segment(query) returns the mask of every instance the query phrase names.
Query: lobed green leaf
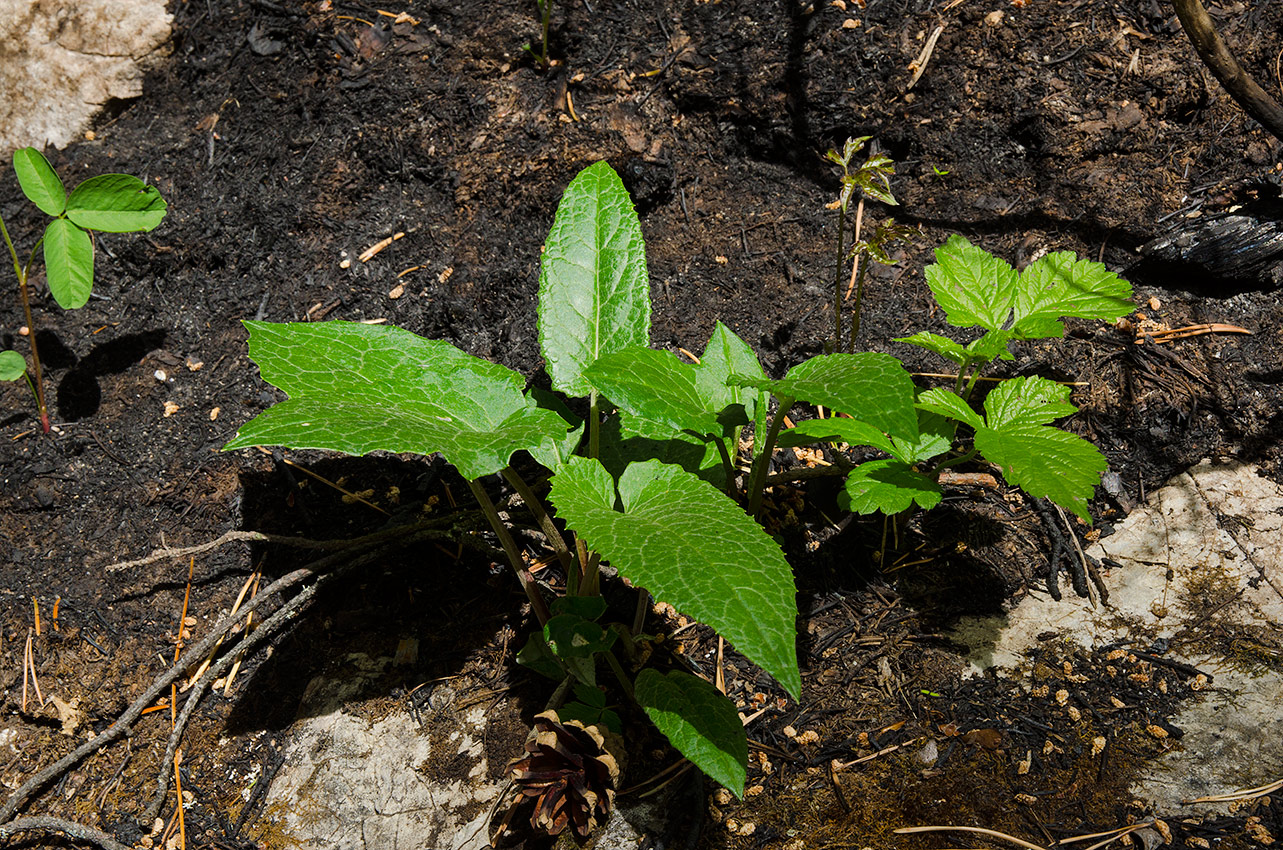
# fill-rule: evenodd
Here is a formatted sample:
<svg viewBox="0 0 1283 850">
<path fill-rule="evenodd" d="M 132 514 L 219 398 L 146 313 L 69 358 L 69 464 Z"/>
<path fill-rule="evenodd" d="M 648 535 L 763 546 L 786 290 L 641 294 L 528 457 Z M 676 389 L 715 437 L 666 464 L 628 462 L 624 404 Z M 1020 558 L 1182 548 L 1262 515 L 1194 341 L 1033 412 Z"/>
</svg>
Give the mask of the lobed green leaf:
<svg viewBox="0 0 1283 850">
<path fill-rule="evenodd" d="M 123 174 L 106 174 L 87 179 L 73 190 L 66 204 L 66 217 L 82 228 L 107 232 L 127 232 L 150 231 L 160 224 L 167 212 L 167 204 L 156 187 L 148 185 L 136 177 Z"/>
<path fill-rule="evenodd" d="M 924 509 L 934 508 L 944 498 L 941 489 L 935 481 L 915 471 L 906 462 L 896 459 L 866 461 L 848 473 L 843 492 L 839 496 L 839 506 L 854 513 L 867 514 L 878 512 L 893 514 L 905 511 L 915 504 Z"/>
<path fill-rule="evenodd" d="M 618 175 L 603 161 L 587 167 L 569 184 L 561 200 L 542 256 L 538 304 L 539 343 L 554 389 L 572 396 L 586 396 L 591 389 L 582 372 L 604 355 L 632 346 L 648 346 L 651 308 L 643 237 L 635 209 Z"/>
<path fill-rule="evenodd" d="M 46 227 L 43 246 L 47 283 L 56 302 L 65 309 L 77 309 L 83 306 L 89 299 L 93 284 L 94 249 L 91 237 L 86 231 L 64 218 L 55 218 Z"/>
<path fill-rule="evenodd" d="M 655 726 L 673 743 L 674 747 L 712 779 L 742 799 L 746 779 L 747 739 L 743 724 L 733 704 L 707 681 L 680 671 L 663 674 L 648 668 L 638 674 L 635 686 L 635 697 Z"/>
<path fill-rule="evenodd" d="M 795 650 L 796 600 L 792 572 L 777 544 L 743 510 L 706 482 L 680 468 L 655 461 L 631 463 L 618 481 L 618 510 L 614 482 L 602 463 L 575 456 L 554 474 L 549 497 L 559 516 L 623 575 L 681 611 L 715 629 L 796 697 L 801 685 Z"/>
<path fill-rule="evenodd" d="M 524 378 L 512 370 L 468 354 L 441 340 L 428 340 L 400 328 L 343 322 L 283 324 L 244 322 L 250 332 L 249 349 L 264 379 L 291 396 L 247 423 L 224 449 L 266 445 L 337 450 L 358 456 L 374 450 L 427 454 L 440 451 L 468 480 L 501 471 L 515 451 L 539 446 L 546 440 L 559 441 L 569 426 L 557 413 L 539 408 L 523 394 Z"/>
<path fill-rule="evenodd" d="M 40 151 L 30 146 L 13 151 L 13 165 L 21 189 L 26 197 L 47 215 L 57 217 L 64 212 L 67 200 L 67 194 L 63 183 L 48 161 Z"/>
<path fill-rule="evenodd" d="M 1026 339 L 1063 336 L 1064 328 L 1059 319 L 1066 316 L 1113 321 L 1132 311 L 1132 286 L 1111 272 L 1101 263 L 1078 258 L 1071 252 L 1053 252 L 1033 262 L 1022 272 L 1014 306 L 1014 331 Z"/>
<path fill-rule="evenodd" d="M 1015 270 L 1007 262 L 972 244 L 962 236 L 955 234 L 935 250 L 936 262 L 925 269 L 927 282 L 936 300 L 945 311 L 948 322 L 953 326 L 963 328 L 978 325 L 990 330 L 1000 330 L 1009 318 L 1019 278 Z"/>
</svg>

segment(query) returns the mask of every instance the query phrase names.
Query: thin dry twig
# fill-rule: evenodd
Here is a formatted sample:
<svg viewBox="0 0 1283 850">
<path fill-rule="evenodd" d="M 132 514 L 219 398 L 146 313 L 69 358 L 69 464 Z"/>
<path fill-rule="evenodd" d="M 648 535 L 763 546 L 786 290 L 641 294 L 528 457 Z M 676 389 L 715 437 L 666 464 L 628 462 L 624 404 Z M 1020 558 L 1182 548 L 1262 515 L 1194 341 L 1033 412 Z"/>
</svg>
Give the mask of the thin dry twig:
<svg viewBox="0 0 1283 850">
<path fill-rule="evenodd" d="M 1193 799 L 1183 800 L 1183 804 L 1207 803 L 1212 802 L 1233 802 L 1253 799 L 1270 794 L 1283 788 L 1283 778 L 1277 781 L 1253 788 L 1233 792 L 1228 794 L 1207 796 Z"/>
<path fill-rule="evenodd" d="M 835 772 L 863 763 L 874 760 L 903 748 L 913 745 L 925 740 L 926 736 L 919 736 L 908 741 L 886 747 L 872 754 L 846 762 L 834 762 L 831 766 Z M 948 827 L 928 827 L 926 828 L 904 828 L 911 831 L 925 831 L 931 829 L 948 829 Z"/>
<path fill-rule="evenodd" d="M 1030 850 L 1047 850 L 1043 846 L 994 830 L 978 827 L 952 826 L 920 826 L 894 829 L 897 834 L 906 834 L 939 831 L 947 831 L 966 832 L 985 835 L 1007 841 Z"/>
<path fill-rule="evenodd" d="M 1222 323 L 1202 323 L 1179 328 L 1150 331 L 1142 330 L 1137 334 L 1136 343 L 1141 344 L 1147 341 L 1160 344 L 1175 340 L 1216 333 L 1227 333 L 1252 335 L 1252 331 L 1241 327 Z"/>
<path fill-rule="evenodd" d="M 247 614 L 277 595 L 308 579 L 336 568 L 342 572 L 345 566 L 365 562 L 369 557 L 362 556 L 343 563 L 352 556 L 348 550 L 356 546 L 394 540 L 401 546 L 448 535 L 435 527 L 415 526 L 398 526 L 353 540 L 322 542 L 327 545 L 344 542 L 342 549 L 279 578 L 242 609 L 238 616 L 226 615 L 199 641 L 189 647 L 188 656 L 203 655 Z M 25 802 L 37 791 L 88 756 L 123 736 L 163 691 L 185 672 L 186 664 L 180 661 L 163 673 L 105 730 L 50 766 L 34 774 L 10 795 L 0 810 L 0 824 L 10 821 Z M 307 588 L 242 641 L 242 646 L 247 649 L 271 633 L 266 625 L 284 613 L 292 613 L 294 604 L 304 597 L 311 598 Z M 230 532 L 219 538 L 219 542 L 246 538 L 233 536 L 247 533 Z M 370 556 L 385 554 L 391 546 L 374 549 Z M 279 542 L 300 543 L 298 538 L 283 537 Z M 174 554 L 172 550 L 153 557 L 153 561 Z M 220 663 L 230 664 L 236 654 L 229 654 Z M 301 544 L 308 547 L 318 541 L 305 541 Z M 202 551 L 213 547 L 204 545 L 198 548 Z M 277 535 L 260 535 L 271 539 Z M 164 775 L 167 783 L 167 763 Z"/>
<path fill-rule="evenodd" d="M 78 840 L 90 842 L 106 850 L 131 850 L 128 846 L 117 841 L 108 834 L 92 827 L 59 818 L 47 816 L 31 816 L 13 820 L 0 826 L 0 839 L 7 839 L 19 833 L 28 831 L 59 832 Z"/>
<path fill-rule="evenodd" d="M 918 57 L 910 66 L 913 70 L 912 78 L 906 87 L 906 92 L 912 90 L 922 77 L 929 61 L 933 54 L 937 42 L 944 28 L 943 24 L 936 27 L 930 35 Z"/>
<path fill-rule="evenodd" d="M 421 522 L 416 524 L 391 526 L 361 537 L 330 540 L 319 540 L 255 531 L 229 531 L 214 540 L 192 546 L 175 549 L 167 546 L 156 549 L 150 554 L 142 558 L 116 563 L 105 568 L 108 573 L 151 564 L 169 557 L 180 557 L 200 554 L 230 543 L 241 542 L 278 544 L 302 549 L 329 550 L 341 550 L 370 545 L 422 530 L 441 526 L 457 521 L 457 517 L 447 515 L 430 522 Z M 439 537 L 446 538 L 454 536 L 442 533 Z"/>
</svg>

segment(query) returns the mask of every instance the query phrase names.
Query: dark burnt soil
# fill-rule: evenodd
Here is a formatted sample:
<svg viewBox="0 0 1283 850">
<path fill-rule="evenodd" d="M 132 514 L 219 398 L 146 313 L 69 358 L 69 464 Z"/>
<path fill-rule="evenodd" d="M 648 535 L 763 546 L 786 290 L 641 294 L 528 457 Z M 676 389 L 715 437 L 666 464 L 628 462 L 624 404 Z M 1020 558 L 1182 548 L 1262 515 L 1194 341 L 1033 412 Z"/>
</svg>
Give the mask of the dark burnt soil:
<svg viewBox="0 0 1283 850">
<path fill-rule="evenodd" d="M 634 193 L 648 242 L 657 347 L 697 349 L 720 318 L 755 347 L 773 375 L 821 348 L 828 329 L 836 176 L 821 154 L 850 136 L 869 135 L 897 161 L 894 210 L 871 203 L 866 215 L 922 226 L 898 266 L 871 272 L 861 343 L 934 373 L 944 365 L 891 339 L 944 326 L 921 278 L 932 249 L 955 231 L 1014 262 L 1065 248 L 1127 270 L 1162 222 L 1223 206 L 1283 171 L 1283 147 L 1241 114 L 1198 63 L 1165 4 L 1154 2 L 842 2 L 694 0 L 579 0 L 555 4 L 551 69 L 540 70 L 520 48 L 537 30 L 526 5 L 438 0 L 378 8 L 359 3 L 175 2 L 174 52 L 137 101 L 113 105 L 92 138 L 49 155 L 64 177 L 123 170 L 155 181 L 171 204 L 168 220 L 149 236 L 100 236 L 97 297 L 79 312 L 61 312 L 41 290 L 35 308 L 56 432 L 42 437 L 23 386 L 0 387 L 4 736 L 18 754 L 0 772 L 9 788 L 109 724 L 171 660 L 190 562 L 176 557 L 113 572 L 109 564 L 251 528 L 326 540 L 377 530 L 398 507 L 431 501 L 440 515 L 464 489 L 429 459 L 218 452 L 239 426 L 278 398 L 247 358 L 241 319 L 387 321 L 534 375 L 539 367 L 533 315 L 540 245 L 565 184 L 587 163 L 609 158 Z M 837 535 L 814 509 L 825 494 L 777 494 L 776 513 L 798 565 L 806 702 L 781 707 L 770 685 L 731 657 L 730 694 L 770 709 L 752 724 L 754 797 L 711 813 L 701 840 L 706 847 L 940 846 L 932 837 L 887 835 L 894 826 L 967 820 L 1044 841 L 1135 822 L 1126 783 L 1133 765 L 1170 743 L 1146 733 L 1188 695 L 1188 682 L 1160 670 L 1117 711 L 1104 659 L 1050 644 L 1038 659 L 1046 681 L 957 680 L 961 656 L 938 632 L 955 616 L 998 609 L 1046 571 L 1047 534 L 1027 505 L 999 511 L 1003 494 L 959 486 L 938 514 L 915 521 L 880 573 L 881 522 L 856 522 Z M 250 847 L 258 812 L 243 780 L 268 765 L 309 679 L 344 652 L 387 654 L 406 636 L 421 640 L 420 659 L 368 698 L 394 698 L 435 677 L 466 674 L 479 690 L 513 687 L 528 716 L 547 696 L 511 663 L 525 629 L 510 576 L 448 542 L 404 551 L 329 588 L 272 647 L 247 658 L 229 696 L 207 699 L 183 743 L 191 846 Z M 1139 314 L 1163 327 L 1223 321 L 1254 332 L 1140 346 L 1123 330 L 1078 323 L 1064 342 L 1029 344 L 1005 370 L 1079 381 L 1073 428 L 1103 449 L 1122 487 L 1093 506 L 1103 531 L 1145 492 L 1204 457 L 1244 459 L 1280 475 L 1283 319 L 1277 292 L 1208 282 L 1197 271 L 1171 271 L 1138 283 Z M 154 789 L 170 713 L 147 714 L 134 733 L 53 782 L 25 811 L 74 817 L 135 841 L 134 821 Z M 232 543 L 195 555 L 187 627 L 196 641 L 259 567 L 268 581 L 317 556 Z M 1243 63 L 1269 85 L 1283 28 L 1283 5 L 1234 2 L 1215 14 Z M 36 238 L 37 219 L 9 177 L 0 181 L 0 208 L 20 246 Z M 23 699 L 23 657 L 38 600 L 43 629 L 30 646 L 46 705 Z M 1172 828 L 1228 846 L 1248 842 L 1241 819 Z M 0 304 L 0 342 L 24 350 L 17 299 Z M 1058 680 L 1071 681 L 1086 724 L 1071 724 L 1055 699 Z M 948 749 L 939 768 L 912 760 L 928 730 Z M 360 494 L 379 509 L 345 499 L 286 459 Z M 901 745 L 858 772 L 825 767 Z M 911 92 L 911 66 L 938 27 L 935 49 Z M 357 255 L 396 232 L 405 236 L 365 263 Z M 1108 764 L 1092 748 L 1097 735 L 1120 743 Z M 706 658 L 710 637 L 694 631 L 688 656 Z M 1279 805 L 1254 812 L 1279 835 Z M 496 737 L 518 751 L 520 730 Z M 786 727 L 820 734 L 800 744 Z M 1032 752 L 1028 776 L 1013 768 Z"/>
</svg>

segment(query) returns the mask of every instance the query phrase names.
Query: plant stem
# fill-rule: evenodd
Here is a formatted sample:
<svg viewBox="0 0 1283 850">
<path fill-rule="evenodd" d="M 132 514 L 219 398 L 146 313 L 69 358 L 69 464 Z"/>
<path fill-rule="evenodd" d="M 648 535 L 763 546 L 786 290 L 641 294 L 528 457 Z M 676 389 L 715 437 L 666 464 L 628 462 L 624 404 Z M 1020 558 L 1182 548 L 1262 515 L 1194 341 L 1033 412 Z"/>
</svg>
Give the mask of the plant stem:
<svg viewBox="0 0 1283 850">
<path fill-rule="evenodd" d="M 632 636 L 643 633 L 645 620 L 650 604 L 650 593 L 644 588 L 638 586 L 637 591 L 638 594 L 631 631 Z"/>
<path fill-rule="evenodd" d="M 633 685 L 612 651 L 607 650 L 603 654 L 607 662 L 620 684 L 630 702 L 635 702 L 634 690 Z"/>
<path fill-rule="evenodd" d="M 842 294 L 841 283 L 845 254 L 846 203 L 839 203 L 839 226 L 837 232 L 837 240 L 836 263 L 834 285 L 834 338 L 832 346 L 832 352 L 838 352 L 842 350 Z"/>
<path fill-rule="evenodd" d="M 545 509 L 542 502 L 523 478 L 509 466 L 502 469 L 502 475 L 512 485 L 531 512 L 557 556 L 567 576 L 571 574 L 574 568 L 573 557 L 560 532 Z"/>
<path fill-rule="evenodd" d="M 932 479 L 936 479 L 941 471 L 947 468 L 962 464 L 971 460 L 978 454 L 978 450 L 974 446 L 965 453 L 955 458 L 943 461 L 935 466 L 930 472 L 926 473 L 927 477 Z"/>
<path fill-rule="evenodd" d="M 861 261 L 862 257 L 858 252 L 854 261 L 858 268 L 857 282 L 854 302 L 852 310 L 851 327 L 851 341 L 850 352 L 855 354 L 856 338 L 859 332 L 861 321 L 861 307 L 866 275 L 868 264 Z"/>
<path fill-rule="evenodd" d="M 756 518 L 760 510 L 765 488 L 765 481 L 775 443 L 787 412 L 793 405 L 795 399 L 780 397 L 778 401 L 778 406 L 766 438 L 761 447 L 761 451 L 755 459 L 748 491 L 750 499 L 748 507 L 749 515 Z"/>
<path fill-rule="evenodd" d="M 594 389 L 590 394 L 590 404 L 588 420 L 589 439 L 588 452 L 588 457 L 594 459 L 598 458 L 600 449 L 600 413 L 598 393 Z"/>
<path fill-rule="evenodd" d="M 722 463 L 726 477 L 725 491 L 727 496 L 733 500 L 736 498 L 735 485 L 735 472 L 734 467 L 723 439 L 715 439 L 714 441 L 718 450 Z"/>
<path fill-rule="evenodd" d="M 19 285 L 20 299 L 24 312 L 32 356 L 33 387 L 37 402 L 41 423 L 42 432 L 48 434 L 51 428 L 43 391 L 42 370 L 37 348 L 36 335 L 30 304 L 28 284 L 28 275 L 35 251 L 33 247 L 32 259 L 28 261 L 26 268 L 21 267 L 14 247 L 2 217 L 0 217 L 0 230 L 11 256 Z"/>
<path fill-rule="evenodd" d="M 551 10 L 552 0 L 541 0 L 539 4 L 542 15 L 542 51 L 541 60 L 542 64 L 545 68 L 549 66 L 549 39 Z"/>
<path fill-rule="evenodd" d="M 509 560 L 541 626 L 545 625 L 550 618 L 550 612 L 534 579 L 522 561 L 520 552 L 515 541 L 491 500 L 478 480 L 467 481 L 469 487 L 498 538 Z"/>
</svg>

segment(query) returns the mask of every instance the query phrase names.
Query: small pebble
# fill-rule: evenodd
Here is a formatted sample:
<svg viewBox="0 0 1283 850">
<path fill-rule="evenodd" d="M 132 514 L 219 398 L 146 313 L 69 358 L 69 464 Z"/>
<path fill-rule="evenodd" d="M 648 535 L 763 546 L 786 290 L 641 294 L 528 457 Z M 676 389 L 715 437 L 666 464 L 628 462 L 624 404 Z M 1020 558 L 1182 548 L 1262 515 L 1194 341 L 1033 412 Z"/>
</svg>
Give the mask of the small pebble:
<svg viewBox="0 0 1283 850">
<path fill-rule="evenodd" d="M 162 369 L 157 369 L 153 374 L 156 381 L 160 383 L 165 383 L 168 379 L 167 373 Z"/>
</svg>

